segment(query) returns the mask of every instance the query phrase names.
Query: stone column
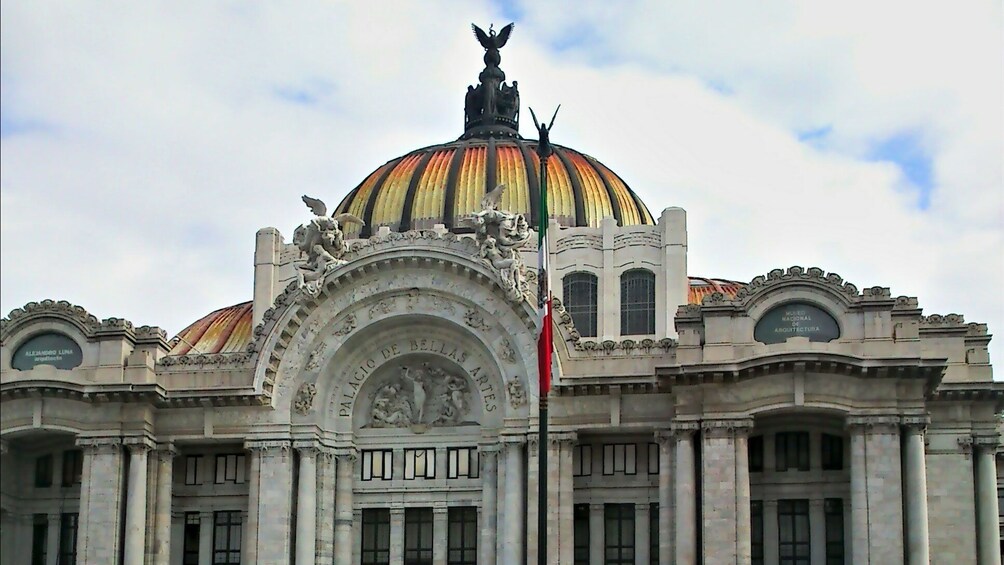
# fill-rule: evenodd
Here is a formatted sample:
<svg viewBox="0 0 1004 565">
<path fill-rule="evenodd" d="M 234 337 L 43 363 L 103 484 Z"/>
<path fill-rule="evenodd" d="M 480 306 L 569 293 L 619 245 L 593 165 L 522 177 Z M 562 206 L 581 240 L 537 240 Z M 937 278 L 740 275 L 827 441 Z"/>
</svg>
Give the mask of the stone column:
<svg viewBox="0 0 1004 565">
<path fill-rule="evenodd" d="M 675 556 L 677 565 L 694 565 L 696 561 L 696 525 L 697 521 L 696 506 L 696 464 L 694 435 L 700 425 L 695 422 L 682 422 L 672 425 L 672 430 L 676 439 L 675 450 L 675 508 L 676 519 Z"/>
<path fill-rule="evenodd" d="M 354 466 L 357 457 L 355 448 L 336 450 L 335 514 L 335 563 L 339 565 L 353 563 L 353 524 L 354 520 L 353 497 L 353 488 Z"/>
<path fill-rule="evenodd" d="M 153 549 L 153 565 L 169 565 L 171 549 L 171 514 L 172 498 L 173 464 L 178 451 L 170 444 L 162 444 L 155 450 L 157 479 L 156 496 L 156 512 L 153 527 L 154 544 Z"/>
<path fill-rule="evenodd" d="M 83 467 L 78 529 L 77 549 L 78 561 L 82 563 L 118 563 L 120 559 L 120 521 L 123 498 L 123 463 L 121 438 L 79 438 L 76 444 L 83 449 Z"/>
<path fill-rule="evenodd" d="M 900 418 L 896 416 L 848 416 L 847 423 L 851 437 L 851 498 L 853 563 L 864 565 L 900 565 L 904 562 L 903 547 L 903 509 L 900 437 Z"/>
<path fill-rule="evenodd" d="M 763 500 L 764 516 L 763 530 L 764 538 L 764 563 L 778 563 L 780 559 L 779 552 L 778 509 L 778 500 Z"/>
<path fill-rule="evenodd" d="M 751 560 L 749 481 L 746 436 L 753 423 L 751 418 L 706 420 L 702 422 L 702 547 L 704 565 L 749 564 Z"/>
<path fill-rule="evenodd" d="M 589 505 L 589 561 L 590 565 L 603 565 L 605 549 L 604 505 L 594 503 Z"/>
<path fill-rule="evenodd" d="M 390 534 L 389 561 L 390 565 L 403 565 L 404 559 L 404 529 L 405 509 L 401 506 L 390 508 L 389 512 L 390 516 Z"/>
<path fill-rule="evenodd" d="M 46 565 L 58 565 L 61 516 L 58 512 L 47 515 L 46 563 Z"/>
<path fill-rule="evenodd" d="M 144 559 L 146 524 L 147 481 L 147 471 L 148 452 L 154 446 L 145 438 L 126 438 L 125 443 L 129 453 L 129 475 L 127 489 L 126 512 L 126 525 L 124 555 L 123 562 L 128 563 L 142 563 Z"/>
<path fill-rule="evenodd" d="M 977 531 L 979 565 L 1001 565 L 1000 545 L 999 514 L 997 493 L 995 455 L 999 442 L 997 435 L 977 437 L 973 439 L 976 473 Z"/>
<path fill-rule="evenodd" d="M 295 565 L 314 565 L 315 561 L 317 502 L 317 446 L 311 441 L 296 442 L 295 446 L 299 455 L 299 465 L 297 487 Z"/>
<path fill-rule="evenodd" d="M 332 563 L 334 556 L 335 491 L 335 463 L 334 452 L 327 448 L 322 448 L 318 455 L 318 476 L 317 531 L 315 552 L 320 563 Z"/>
<path fill-rule="evenodd" d="M 925 416 L 911 416 L 902 418 L 906 437 L 904 459 L 905 468 L 903 470 L 905 491 L 904 496 L 907 532 L 907 555 L 909 565 L 928 565 L 930 561 L 929 552 L 929 533 L 925 447 L 924 432 L 929 419 Z"/>
<path fill-rule="evenodd" d="M 650 503 L 635 503 L 635 530 L 634 534 L 635 552 L 635 561 L 636 565 L 650 565 Z"/>
<path fill-rule="evenodd" d="M 527 436 L 527 479 L 526 490 L 527 494 L 526 543 L 527 565 L 534 565 L 538 562 L 537 555 L 540 532 L 538 532 L 538 505 L 539 483 L 539 434 L 530 432 Z"/>
<path fill-rule="evenodd" d="M 433 556 L 433 565 L 447 565 L 448 551 L 448 508 L 444 503 L 433 507 L 433 537 L 434 541 Z"/>
<path fill-rule="evenodd" d="M 259 442 L 247 442 L 244 447 L 250 459 L 248 515 L 244 528 L 242 542 L 242 563 L 257 563 L 257 541 L 258 535 L 260 488 L 261 455 L 262 449 Z"/>
<path fill-rule="evenodd" d="M 257 563 L 286 563 L 290 561 L 292 530 L 292 511 L 293 459 L 291 451 L 291 442 L 286 440 L 256 442 L 259 452 L 259 475 L 251 479 L 258 482 L 258 495 L 256 549 Z"/>
<path fill-rule="evenodd" d="M 548 483 L 546 507 L 547 549 L 547 564 L 556 565 L 561 564 L 560 557 L 560 480 L 561 476 L 560 459 L 560 434 L 552 431 L 548 434 L 547 475 L 545 479 Z"/>
<path fill-rule="evenodd" d="M 655 434 L 655 440 L 659 447 L 659 510 L 658 514 L 659 542 L 659 565 L 671 565 L 673 561 L 673 525 L 672 498 L 673 488 L 671 468 L 672 464 L 672 447 L 673 439 L 672 432 L 668 430 L 658 430 Z"/>
<path fill-rule="evenodd" d="M 578 436 L 573 432 L 567 432 L 558 437 L 559 455 L 559 495 L 560 499 L 558 544 L 560 544 L 559 559 L 561 563 L 572 563 L 574 559 L 574 503 L 573 448 Z"/>
<path fill-rule="evenodd" d="M 211 511 L 202 511 L 199 515 L 200 524 L 199 553 L 199 563 L 204 563 L 208 564 L 213 562 L 213 539 L 215 528 L 214 513 Z"/>
<path fill-rule="evenodd" d="M 487 565 L 494 565 L 496 561 L 497 495 L 498 449 L 498 445 L 481 445 L 481 470 L 482 490 L 479 556 L 478 562 Z"/>
<path fill-rule="evenodd" d="M 810 545 L 810 562 L 822 564 L 826 562 L 825 558 L 826 544 L 826 533 L 824 499 L 820 498 L 810 498 L 809 503 Z"/>
<path fill-rule="evenodd" d="M 505 459 L 505 483 L 503 516 L 505 521 L 503 529 L 505 537 L 502 546 L 502 562 L 508 564 L 516 564 L 524 559 L 524 530 L 522 522 L 525 516 L 524 502 L 525 498 L 524 485 L 523 452 L 525 444 L 525 436 L 502 436 Z"/>
</svg>

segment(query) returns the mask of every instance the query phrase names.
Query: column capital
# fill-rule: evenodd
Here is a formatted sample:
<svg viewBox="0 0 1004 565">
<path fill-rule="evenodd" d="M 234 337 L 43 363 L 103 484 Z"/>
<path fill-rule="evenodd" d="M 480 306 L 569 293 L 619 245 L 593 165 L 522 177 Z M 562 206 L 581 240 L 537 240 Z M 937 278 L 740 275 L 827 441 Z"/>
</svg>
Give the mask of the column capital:
<svg viewBox="0 0 1004 565">
<path fill-rule="evenodd" d="M 389 508 L 389 512 L 391 516 L 403 516 L 406 510 L 404 506 L 393 506 Z"/>
<path fill-rule="evenodd" d="M 634 505 L 636 511 L 646 511 L 646 512 L 650 511 L 651 506 L 651 502 L 636 502 Z"/>
<path fill-rule="evenodd" d="M 776 509 L 778 505 L 778 500 L 776 499 L 767 499 L 769 500 L 764 500 L 762 501 L 765 508 L 772 508 L 776 510 Z"/>
<path fill-rule="evenodd" d="M 291 442 L 288 440 L 247 440 L 244 445 L 245 450 L 252 452 L 259 452 L 260 455 L 266 455 L 280 453 L 284 454 L 288 453 L 291 447 Z"/>
<path fill-rule="evenodd" d="M 677 441 L 683 439 L 691 439 L 696 432 L 701 429 L 701 424 L 699 420 L 675 420 L 670 424 L 669 431 Z"/>
<path fill-rule="evenodd" d="M 333 449 L 333 454 L 336 459 L 337 460 L 350 463 L 354 463 L 358 459 L 359 453 L 358 449 L 353 446 L 351 447 L 341 447 Z"/>
<path fill-rule="evenodd" d="M 499 442 L 504 445 L 514 445 L 521 446 L 526 443 L 526 438 L 525 434 L 519 433 L 513 434 L 504 434 L 499 436 Z"/>
<path fill-rule="evenodd" d="M 897 415 L 881 414 L 851 414 L 846 419 L 846 426 L 850 433 L 855 434 L 898 434 L 900 430 L 901 417 Z"/>
<path fill-rule="evenodd" d="M 908 432 L 918 432 L 922 433 L 926 431 L 927 426 L 930 425 L 930 417 L 925 414 L 919 414 L 915 415 L 905 415 L 901 417 L 901 423 Z"/>
<path fill-rule="evenodd" d="M 154 456 L 161 461 L 170 461 L 180 455 L 180 451 L 174 446 L 173 442 L 157 443 L 154 450 Z"/>
<path fill-rule="evenodd" d="M 654 432 L 654 442 L 663 447 L 671 446 L 674 440 L 674 433 L 672 429 L 656 429 Z"/>
<path fill-rule="evenodd" d="M 977 449 L 990 451 L 991 453 L 995 453 L 1001 447 L 1000 434 L 993 433 L 989 434 L 974 434 L 972 438 L 972 446 Z"/>
<path fill-rule="evenodd" d="M 532 433 L 527 433 L 526 438 L 528 449 L 536 449 L 539 444 L 540 435 L 536 432 L 530 432 Z"/>
<path fill-rule="evenodd" d="M 740 418 L 724 418 L 706 419 L 701 421 L 701 428 L 704 433 L 710 437 L 731 437 L 740 434 L 746 434 L 753 428 L 754 422 L 752 417 L 742 417 Z"/>
<path fill-rule="evenodd" d="M 321 447 L 318 442 L 311 440 L 297 440 L 292 442 L 292 447 L 299 453 L 301 457 L 315 457 L 321 452 Z"/>
<path fill-rule="evenodd" d="M 88 437 L 84 438 L 78 437 L 75 444 L 86 452 L 99 453 L 103 452 L 108 453 L 119 451 L 123 440 L 119 437 Z"/>
<path fill-rule="evenodd" d="M 548 443 L 552 445 L 559 445 L 563 443 L 571 444 L 577 442 L 577 433 L 573 431 L 559 431 L 548 434 Z"/>
<path fill-rule="evenodd" d="M 590 503 L 589 508 L 591 512 L 603 512 L 605 507 L 605 503 Z"/>
<path fill-rule="evenodd" d="M 131 454 L 138 454 L 145 453 L 156 448 L 157 444 L 149 438 L 145 436 L 129 436 L 122 439 L 123 444 Z"/>
</svg>

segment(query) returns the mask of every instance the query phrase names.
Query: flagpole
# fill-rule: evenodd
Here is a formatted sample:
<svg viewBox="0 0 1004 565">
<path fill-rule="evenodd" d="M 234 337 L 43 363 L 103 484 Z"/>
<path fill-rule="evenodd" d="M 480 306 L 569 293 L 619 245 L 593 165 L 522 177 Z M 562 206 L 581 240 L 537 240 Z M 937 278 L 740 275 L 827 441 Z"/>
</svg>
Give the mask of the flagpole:
<svg viewBox="0 0 1004 565">
<path fill-rule="evenodd" d="M 548 263 L 548 246 L 547 232 L 549 221 L 547 194 L 547 168 L 548 160 L 552 153 L 552 147 L 549 141 L 549 133 L 560 105 L 552 117 L 550 124 L 539 123 L 531 107 L 530 111 L 539 134 L 539 138 L 536 151 L 540 162 L 539 176 L 540 190 L 538 229 L 538 304 L 540 315 L 540 333 L 538 339 L 539 428 L 538 455 L 538 549 L 537 565 L 546 565 L 548 541 L 547 518 L 548 468 L 547 460 L 548 444 L 548 398 L 551 386 L 551 363 L 553 351 L 553 342 L 552 301 Z"/>
</svg>

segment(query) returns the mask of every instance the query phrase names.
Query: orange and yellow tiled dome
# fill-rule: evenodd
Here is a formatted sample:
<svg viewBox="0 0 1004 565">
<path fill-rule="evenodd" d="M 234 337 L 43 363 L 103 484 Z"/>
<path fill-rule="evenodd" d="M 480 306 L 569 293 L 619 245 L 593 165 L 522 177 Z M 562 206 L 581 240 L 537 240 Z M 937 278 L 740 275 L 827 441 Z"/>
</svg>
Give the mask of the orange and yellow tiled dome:
<svg viewBox="0 0 1004 565">
<path fill-rule="evenodd" d="M 537 142 L 513 136 L 508 138 L 471 138 L 420 149 L 390 161 L 377 169 L 343 199 L 335 213 L 352 213 L 367 222 L 362 229 L 354 224 L 345 224 L 347 237 L 367 237 L 383 225 L 394 231 L 431 228 L 440 222 L 449 230 L 460 233 L 468 231 L 461 219 L 478 211 L 480 199 L 500 182 L 507 186 L 501 205 L 502 209 L 525 215 L 532 228 L 537 226 L 539 214 L 539 158 L 536 152 Z M 654 224 L 648 209 L 620 177 L 594 158 L 565 147 L 553 145 L 554 154 L 548 161 L 548 198 L 550 215 L 565 227 L 583 226 L 596 227 L 605 216 L 612 216 L 621 226 Z"/>
</svg>

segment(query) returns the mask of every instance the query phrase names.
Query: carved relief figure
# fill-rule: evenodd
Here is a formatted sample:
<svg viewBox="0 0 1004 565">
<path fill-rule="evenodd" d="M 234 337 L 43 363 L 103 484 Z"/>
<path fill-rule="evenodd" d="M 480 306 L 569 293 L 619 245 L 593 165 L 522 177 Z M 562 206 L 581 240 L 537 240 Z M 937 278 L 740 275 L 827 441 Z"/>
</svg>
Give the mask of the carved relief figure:
<svg viewBox="0 0 1004 565">
<path fill-rule="evenodd" d="M 481 201 L 481 210 L 467 220 L 475 229 L 475 236 L 479 246 L 479 255 L 499 277 L 500 283 L 510 300 L 517 301 L 523 300 L 529 291 L 519 250 L 529 240 L 530 232 L 527 222 L 524 216 L 498 210 L 506 186 L 500 183 L 496 188 L 486 194 Z"/>
<path fill-rule="evenodd" d="M 510 403 L 513 408 L 518 408 L 526 403 L 526 393 L 518 376 L 514 376 L 506 383 L 507 390 L 509 395 Z"/>
<path fill-rule="evenodd" d="M 463 425 L 470 412 L 470 388 L 466 377 L 451 374 L 440 368 L 424 364 L 420 367 L 406 366 L 401 368 L 401 372 L 379 388 L 373 397 L 368 427 L 386 427 L 401 428 L 419 425 L 434 426 Z"/>
<path fill-rule="evenodd" d="M 347 249 L 344 239 L 344 235 L 340 228 L 340 222 L 352 222 L 364 224 L 362 220 L 351 214 L 341 214 L 328 218 L 326 205 L 320 200 L 303 195 L 302 199 L 316 216 L 309 223 L 300 225 L 294 232 L 293 241 L 302 254 L 308 255 L 306 262 L 299 266 L 298 275 L 300 289 L 308 296 L 315 297 L 319 294 L 324 277 L 335 267 L 345 263 L 342 257 Z"/>
</svg>

